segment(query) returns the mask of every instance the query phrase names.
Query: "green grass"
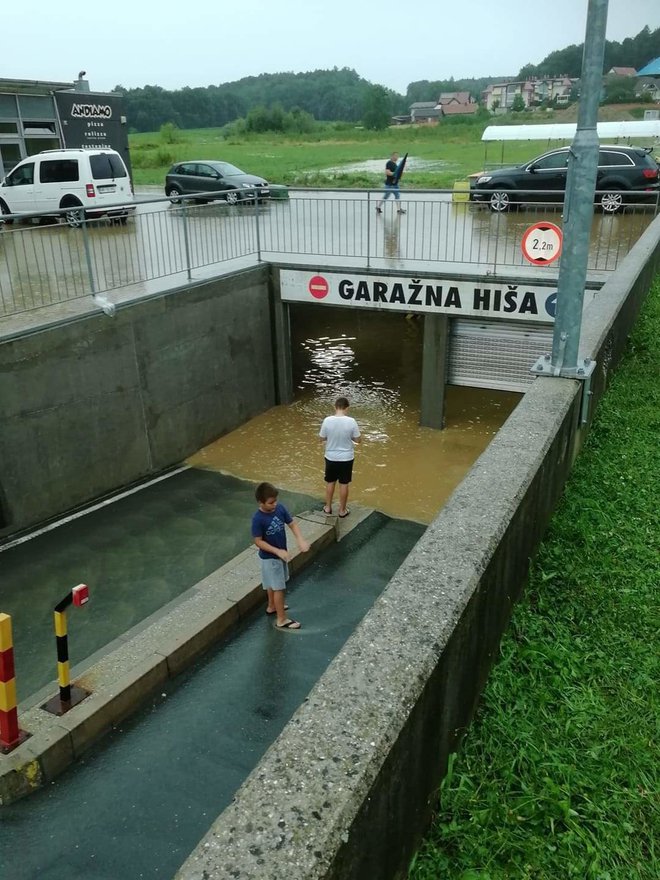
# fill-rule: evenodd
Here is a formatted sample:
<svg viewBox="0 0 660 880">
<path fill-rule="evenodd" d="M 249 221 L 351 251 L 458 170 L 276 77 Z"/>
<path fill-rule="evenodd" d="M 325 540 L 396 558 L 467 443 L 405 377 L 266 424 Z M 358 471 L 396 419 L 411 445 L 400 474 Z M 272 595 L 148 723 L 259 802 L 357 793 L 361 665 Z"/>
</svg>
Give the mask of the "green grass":
<svg viewBox="0 0 660 880">
<path fill-rule="evenodd" d="M 523 162 L 559 144 L 543 140 L 508 142 L 504 145 L 491 143 L 487 149 L 481 137 L 487 124 L 501 125 L 575 121 L 576 107 L 544 114 L 512 114 L 495 117 L 450 118 L 435 126 L 408 126 L 392 127 L 382 132 L 368 131 L 347 123 L 318 123 L 313 133 L 304 135 L 264 134 L 235 134 L 230 127 L 180 131 L 166 126 L 162 132 L 132 133 L 129 138 L 135 185 L 163 185 L 166 172 L 173 162 L 196 159 L 218 159 L 231 162 L 248 172 L 262 176 L 274 183 L 294 186 L 378 188 L 382 183 L 383 173 L 345 172 L 328 173 L 327 169 L 371 159 L 384 163 L 394 150 L 437 164 L 432 170 L 407 169 L 403 182 L 405 188 L 450 189 L 454 182 L 482 169 L 486 160 L 490 164 Z M 601 108 L 598 115 L 604 119 L 629 118 L 630 113 L 613 105 Z"/>
<path fill-rule="evenodd" d="M 232 162 L 248 172 L 261 175 L 271 182 L 302 186 L 375 187 L 382 183 L 383 173 L 327 173 L 327 169 L 371 159 L 379 160 L 384 168 L 385 161 L 393 151 L 442 164 L 436 170 L 419 172 L 407 169 L 403 185 L 410 188 L 451 188 L 455 181 L 483 168 L 486 152 L 481 137 L 486 123 L 452 121 L 436 127 L 396 127 L 383 132 L 370 132 L 346 126 L 321 128 L 316 134 L 294 137 L 274 134 L 226 136 L 223 129 L 201 129 L 178 132 L 178 142 L 170 143 L 159 133 L 139 133 L 129 137 L 135 184 L 162 185 L 168 168 L 176 161 L 206 158 Z M 545 141 L 506 144 L 505 162 L 522 161 L 542 152 L 548 145 Z M 501 148 L 491 144 L 488 153 L 490 163 L 501 160 Z"/>
<path fill-rule="evenodd" d="M 595 424 L 533 566 L 525 599 L 519 604 L 483 697 L 482 707 L 442 785 L 436 821 L 410 869 L 409 880 L 656 880 L 660 875 L 660 755 L 658 734 L 660 682 L 658 592 L 660 581 L 660 354 L 660 282 L 657 278 L 624 360 L 598 410 Z"/>
</svg>

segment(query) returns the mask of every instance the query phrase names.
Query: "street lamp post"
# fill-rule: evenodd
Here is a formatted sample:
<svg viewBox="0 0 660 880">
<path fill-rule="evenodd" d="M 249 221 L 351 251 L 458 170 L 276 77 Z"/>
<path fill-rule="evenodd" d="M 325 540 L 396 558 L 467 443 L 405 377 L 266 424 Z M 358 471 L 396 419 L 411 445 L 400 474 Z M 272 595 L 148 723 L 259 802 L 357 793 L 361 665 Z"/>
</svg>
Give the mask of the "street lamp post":
<svg viewBox="0 0 660 880">
<path fill-rule="evenodd" d="M 531 370 L 537 374 L 585 380 L 585 398 L 588 402 L 589 380 L 596 363 L 588 359 L 578 361 L 584 292 L 586 280 L 591 228 L 593 217 L 599 146 L 597 127 L 598 110 L 601 92 L 608 4 L 608 0 L 589 0 L 582 67 L 581 86 L 576 134 L 569 151 L 566 194 L 564 206 L 564 247 L 558 281 L 557 304 L 553 336 L 552 355 L 540 358 Z M 586 421 L 586 409 L 584 405 L 582 422 Z"/>
</svg>

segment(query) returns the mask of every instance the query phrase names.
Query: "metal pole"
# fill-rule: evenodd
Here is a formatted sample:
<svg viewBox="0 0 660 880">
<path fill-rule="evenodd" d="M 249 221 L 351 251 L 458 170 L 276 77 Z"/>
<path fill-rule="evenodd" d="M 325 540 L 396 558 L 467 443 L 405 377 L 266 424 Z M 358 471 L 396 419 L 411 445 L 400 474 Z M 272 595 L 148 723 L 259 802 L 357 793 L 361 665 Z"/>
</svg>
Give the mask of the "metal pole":
<svg viewBox="0 0 660 880">
<path fill-rule="evenodd" d="M 56 639 L 59 698 L 61 704 L 69 704 L 71 700 L 70 671 L 68 648 L 68 636 L 66 615 L 65 610 L 72 601 L 71 592 L 54 608 L 54 626 Z"/>
<path fill-rule="evenodd" d="M 256 233 L 257 255 L 258 262 L 261 262 L 261 250 L 260 233 L 259 210 L 259 202 L 258 193 L 255 187 L 255 213 Z"/>
<path fill-rule="evenodd" d="M 185 199 L 182 199 L 182 214 L 183 220 L 184 242 L 186 257 L 186 261 L 187 277 L 190 282 L 191 279 L 191 266 L 190 249 L 187 216 L 187 203 Z"/>
<path fill-rule="evenodd" d="M 371 217 L 371 212 L 370 191 L 367 191 L 367 245 L 366 264 L 367 268 L 370 268 L 370 239 Z"/>
<path fill-rule="evenodd" d="M 565 244 L 559 273 L 556 318 L 554 326 L 551 371 L 553 375 L 572 376 L 585 372 L 577 367 L 584 292 L 586 279 L 598 161 L 599 144 L 597 130 L 598 108 L 601 94 L 608 0 L 589 0 L 582 67 L 581 87 L 576 134 L 569 152 L 567 184 L 564 211 L 564 234 Z"/>
<path fill-rule="evenodd" d="M 493 274 L 496 275 L 497 273 L 498 248 L 500 232 L 500 226 L 502 214 L 504 212 L 500 211 L 496 215 L 496 228 L 495 247 L 495 251 L 493 261 Z"/>
<path fill-rule="evenodd" d="M 86 219 L 84 209 L 80 208 L 80 213 L 84 247 L 90 283 L 91 291 L 93 295 L 97 293 L 94 277 L 92 258 Z"/>
<path fill-rule="evenodd" d="M 59 695 L 43 704 L 42 708 L 54 714 L 61 715 L 68 711 L 87 696 L 89 692 L 82 688 L 70 684 L 70 672 L 66 610 L 71 604 L 81 607 L 87 603 L 90 589 L 83 583 L 70 590 L 67 594 L 54 608 L 54 625 L 56 640 Z"/>
</svg>

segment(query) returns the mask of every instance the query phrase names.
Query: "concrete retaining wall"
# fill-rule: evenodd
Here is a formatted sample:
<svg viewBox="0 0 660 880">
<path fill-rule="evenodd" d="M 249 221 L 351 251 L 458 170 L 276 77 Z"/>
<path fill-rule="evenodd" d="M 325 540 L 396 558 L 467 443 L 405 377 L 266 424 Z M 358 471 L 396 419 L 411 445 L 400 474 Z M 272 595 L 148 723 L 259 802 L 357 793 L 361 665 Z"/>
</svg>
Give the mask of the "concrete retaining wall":
<svg viewBox="0 0 660 880">
<path fill-rule="evenodd" d="M 523 587 L 529 564 L 550 518 L 587 429 L 580 426 L 581 389 L 577 381 L 539 378 L 406 560 L 375 605 L 266 755 L 178 873 L 177 880 L 384 880 L 405 876 L 407 865 L 429 823 L 434 799 L 451 754 L 471 719 L 514 604 Z M 597 404 L 617 363 L 652 278 L 660 269 L 660 221 L 658 217 L 586 313 L 581 355 L 597 359 L 593 400 Z"/>
<path fill-rule="evenodd" d="M 20 530 L 167 468 L 276 403 L 268 267 L 260 267 L 191 288 L 127 304 L 110 319 L 98 310 L 0 341 L 0 399 L 2 403 L 2 428 L 0 432 L 0 536 Z"/>
</svg>

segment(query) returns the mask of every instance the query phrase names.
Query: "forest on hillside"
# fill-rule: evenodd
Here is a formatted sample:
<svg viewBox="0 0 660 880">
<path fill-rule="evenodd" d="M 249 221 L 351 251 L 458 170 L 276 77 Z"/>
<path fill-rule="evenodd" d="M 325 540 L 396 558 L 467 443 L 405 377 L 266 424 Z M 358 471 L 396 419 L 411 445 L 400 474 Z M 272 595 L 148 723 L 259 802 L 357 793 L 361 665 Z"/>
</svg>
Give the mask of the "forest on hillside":
<svg viewBox="0 0 660 880">
<path fill-rule="evenodd" d="M 660 55 L 660 27 L 652 31 L 646 26 L 634 37 L 625 39 L 621 42 L 606 41 L 604 55 L 603 73 L 607 73 L 612 67 L 632 67 L 638 70 Z M 570 77 L 580 77 L 581 71 L 583 44 L 569 46 L 551 53 L 538 65 L 528 64 L 521 69 L 518 78 L 564 74 Z"/>
<path fill-rule="evenodd" d="M 166 90 L 156 85 L 127 89 L 119 85 L 114 90 L 124 95 L 127 116 L 133 131 L 155 131 L 168 122 L 182 129 L 220 127 L 245 117 L 256 108 L 273 108 L 301 119 L 310 117 L 316 120 L 361 123 L 377 108 L 382 118 L 407 113 L 412 102 L 436 100 L 440 93 L 450 91 L 469 91 L 477 101 L 489 83 L 515 78 L 565 74 L 572 77 L 580 76 L 583 45 L 579 44 L 552 52 L 538 65 L 527 64 L 517 75 L 513 74 L 472 79 L 422 80 L 409 84 L 405 96 L 379 85 L 370 83 L 352 69 L 346 68 L 299 73 L 285 72 L 248 77 L 233 82 L 203 87 Z M 606 41 L 604 72 L 615 66 L 640 68 L 660 54 L 660 27 L 652 31 L 647 26 L 638 34 L 621 42 Z"/>
</svg>

